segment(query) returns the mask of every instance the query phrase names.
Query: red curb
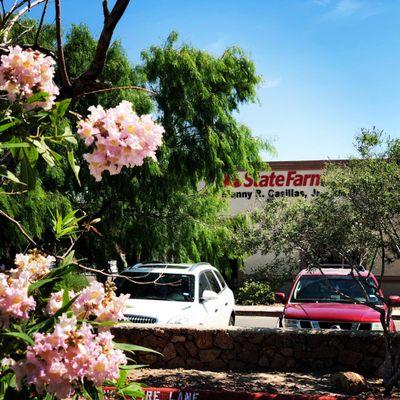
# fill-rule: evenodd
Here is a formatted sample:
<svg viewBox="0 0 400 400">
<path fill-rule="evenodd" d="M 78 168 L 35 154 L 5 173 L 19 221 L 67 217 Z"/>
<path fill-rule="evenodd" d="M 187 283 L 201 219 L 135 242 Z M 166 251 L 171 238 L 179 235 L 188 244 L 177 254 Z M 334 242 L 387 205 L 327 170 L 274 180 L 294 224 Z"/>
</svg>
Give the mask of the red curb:
<svg viewBox="0 0 400 400">
<path fill-rule="evenodd" d="M 175 388 L 156 388 L 150 387 L 148 388 L 144 388 L 145 396 L 142 400 L 356 400 L 360 398 L 357 396 L 328 395 L 286 394 L 273 394 L 257 392 L 252 393 L 250 392 L 225 391 L 193 390 L 182 390 Z M 105 394 L 112 394 L 113 388 L 105 388 L 104 390 Z M 383 397 L 368 397 L 363 400 L 370 400 L 383 399 Z M 105 399 L 111 399 L 113 397 L 105 397 Z M 385 398 L 388 400 L 396 398 Z"/>
</svg>

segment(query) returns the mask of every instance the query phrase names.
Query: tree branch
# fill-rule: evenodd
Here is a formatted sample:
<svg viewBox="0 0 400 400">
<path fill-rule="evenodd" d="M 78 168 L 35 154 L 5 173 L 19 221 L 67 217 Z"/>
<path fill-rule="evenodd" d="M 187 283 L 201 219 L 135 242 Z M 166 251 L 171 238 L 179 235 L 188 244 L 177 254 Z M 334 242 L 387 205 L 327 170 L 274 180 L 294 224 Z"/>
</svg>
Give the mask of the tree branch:
<svg viewBox="0 0 400 400">
<path fill-rule="evenodd" d="M 35 48 L 38 44 L 39 37 L 43 26 L 45 15 L 47 10 L 48 0 L 45 0 L 45 2 L 42 13 L 38 28 L 36 33 L 34 42 L 34 46 Z"/>
<path fill-rule="evenodd" d="M 64 87 L 70 87 L 71 85 L 70 81 L 68 77 L 65 61 L 63 47 L 62 43 L 61 20 L 61 0 L 55 0 L 56 20 L 56 31 L 57 41 L 58 61 L 61 79 L 63 83 Z"/>
<path fill-rule="evenodd" d="M 112 36 L 115 28 L 125 11 L 130 1 L 131 0 L 117 0 L 111 12 L 110 13 L 106 12 L 104 16 L 104 23 L 102 31 L 99 38 L 96 50 L 95 55 L 90 66 L 78 79 L 81 80 L 96 80 L 103 70 L 105 64 L 107 52 L 110 45 Z M 103 2 L 103 9 L 105 2 L 107 5 L 107 1 Z"/>
<path fill-rule="evenodd" d="M 37 244 L 25 230 L 20 223 L 13 218 L 2 210 L 0 210 L 0 215 L 2 216 L 14 224 L 27 240 L 32 244 L 36 246 Z"/>
</svg>

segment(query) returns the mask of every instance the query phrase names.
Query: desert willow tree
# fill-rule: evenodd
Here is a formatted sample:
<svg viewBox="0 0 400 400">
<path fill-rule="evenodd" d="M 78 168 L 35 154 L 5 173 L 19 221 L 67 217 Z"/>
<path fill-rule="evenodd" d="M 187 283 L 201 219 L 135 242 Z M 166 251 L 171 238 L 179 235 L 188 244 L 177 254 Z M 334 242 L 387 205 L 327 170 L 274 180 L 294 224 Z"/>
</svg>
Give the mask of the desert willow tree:
<svg viewBox="0 0 400 400">
<path fill-rule="evenodd" d="M 239 169 L 253 172 L 262 168 L 260 149 L 265 149 L 265 144 L 253 137 L 251 131 L 236 120 L 235 115 L 241 104 L 256 101 L 256 87 L 260 81 L 253 62 L 239 48 L 230 48 L 216 56 L 179 41 L 176 33 L 171 33 L 164 43 L 142 51 L 142 60 L 135 66 L 130 62 L 120 42 L 112 42 L 108 50 L 103 70 L 96 80 L 90 84 L 84 96 L 72 89 L 70 110 L 85 116 L 90 105 L 99 104 L 106 108 L 114 107 L 124 100 L 129 100 L 138 114 L 154 114 L 165 129 L 163 145 L 157 153 L 158 164 L 145 161 L 141 168 L 125 168 L 116 176 L 104 175 L 101 182 L 94 182 L 82 158 L 87 149 L 80 143 L 73 154 L 80 166 L 80 186 L 64 159 L 54 168 L 45 168 L 41 181 L 29 194 L 29 200 L 23 197 L 8 199 L 8 204 L 0 205 L 23 224 L 36 241 L 44 240 L 57 248 L 66 241 L 52 241 L 52 218 L 48 211 L 49 206 L 54 215 L 58 209 L 63 215 L 79 208 L 87 217 L 81 222 L 97 220 L 96 227 L 80 237 L 74 248 L 78 256 L 95 262 L 98 267 L 107 265 L 107 260 L 116 259 L 122 269 L 124 257 L 129 264 L 148 259 L 165 259 L 185 262 L 206 260 L 229 273 L 229 260 L 243 258 L 244 250 L 231 244 L 239 227 L 247 222 L 243 216 L 227 217 L 228 197 L 222 197 L 224 174 L 234 176 Z M 77 80 L 83 80 L 96 55 L 98 42 L 85 25 L 75 25 L 65 31 L 63 51 L 68 79 L 73 86 Z M 15 23 L 8 37 L 26 47 L 39 43 L 35 46 L 57 54 L 56 25 L 24 20 Z M 0 219 L 0 262 L 7 260 L 26 246 L 25 237 L 7 221 Z M 198 192 L 199 182 L 206 182 L 208 189 Z M 60 73 L 55 80 L 63 89 Z M 67 92 L 61 88 L 61 95 Z"/>
<path fill-rule="evenodd" d="M 323 189 L 320 196 L 312 199 L 302 199 L 275 201 L 254 215 L 256 223 L 251 235 L 252 250 L 259 250 L 264 253 L 287 254 L 298 254 L 308 268 L 320 268 L 321 263 L 333 256 L 351 267 L 351 274 L 365 295 L 365 299 L 354 299 L 343 293 L 339 293 L 347 300 L 368 306 L 379 312 L 385 338 L 386 352 L 384 367 L 384 385 L 388 394 L 399 381 L 400 373 L 400 355 L 389 329 L 393 303 L 379 294 L 388 264 L 400 258 L 400 141 L 385 138 L 383 133 L 374 128 L 370 130 L 362 130 L 355 143 L 359 156 L 339 165 L 335 164 L 328 164 L 322 179 Z M 372 285 L 367 279 L 360 277 L 358 272 L 360 265 L 378 276 L 378 285 Z M 374 301 L 367 293 L 366 288 L 375 295 L 379 302 Z"/>
</svg>

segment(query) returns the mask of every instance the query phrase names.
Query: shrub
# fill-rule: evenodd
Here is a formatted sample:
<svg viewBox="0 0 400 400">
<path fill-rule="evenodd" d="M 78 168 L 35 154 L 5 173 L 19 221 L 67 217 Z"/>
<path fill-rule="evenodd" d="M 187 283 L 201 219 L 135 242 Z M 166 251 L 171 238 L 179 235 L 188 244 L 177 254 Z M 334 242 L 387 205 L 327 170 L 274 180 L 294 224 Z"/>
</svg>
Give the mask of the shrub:
<svg viewBox="0 0 400 400">
<path fill-rule="evenodd" d="M 270 286 L 268 282 L 259 282 L 252 280 L 248 280 L 244 282 L 243 286 L 239 288 L 236 295 L 236 299 L 238 304 L 247 305 L 259 305 L 266 304 L 274 302 L 274 293 Z"/>
</svg>

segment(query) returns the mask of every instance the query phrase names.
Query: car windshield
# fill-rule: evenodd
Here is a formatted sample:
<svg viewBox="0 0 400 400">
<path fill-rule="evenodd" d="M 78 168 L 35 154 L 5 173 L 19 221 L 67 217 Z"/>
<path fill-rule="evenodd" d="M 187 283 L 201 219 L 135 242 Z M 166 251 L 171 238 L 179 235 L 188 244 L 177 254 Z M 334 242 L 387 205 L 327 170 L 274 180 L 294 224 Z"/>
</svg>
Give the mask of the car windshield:
<svg viewBox="0 0 400 400">
<path fill-rule="evenodd" d="M 327 276 L 320 275 L 318 276 L 304 276 L 299 279 L 293 292 L 291 300 L 293 302 L 366 302 L 365 293 L 367 294 L 369 301 L 375 304 L 381 304 L 380 300 L 376 295 L 376 285 L 373 279 L 359 278 L 358 281 L 351 276 Z M 360 286 L 360 282 L 364 286 L 365 292 Z M 347 298 L 346 296 L 350 297 L 351 299 Z"/>
<path fill-rule="evenodd" d="M 159 273 L 142 273 L 125 273 L 132 281 L 122 278 L 117 278 L 115 282 L 117 287 L 117 293 L 123 293 L 130 294 L 130 298 L 135 299 L 147 299 L 169 301 L 192 302 L 194 301 L 194 276 L 185 274 Z"/>
</svg>

